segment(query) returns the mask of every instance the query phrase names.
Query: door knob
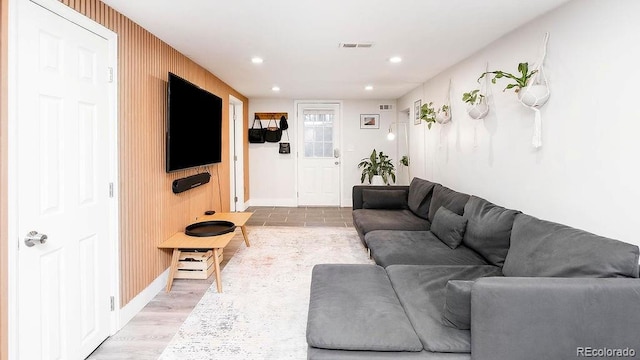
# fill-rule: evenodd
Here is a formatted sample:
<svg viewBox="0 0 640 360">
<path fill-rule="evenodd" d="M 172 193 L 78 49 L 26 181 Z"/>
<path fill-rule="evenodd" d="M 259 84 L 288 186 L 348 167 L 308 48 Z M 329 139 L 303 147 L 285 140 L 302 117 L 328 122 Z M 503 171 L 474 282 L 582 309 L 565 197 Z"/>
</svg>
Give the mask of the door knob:
<svg viewBox="0 0 640 360">
<path fill-rule="evenodd" d="M 339 165 L 339 162 L 337 161 L 333 164 L 338 165 Z"/>
<path fill-rule="evenodd" d="M 43 244 L 46 242 L 47 236 L 46 234 L 41 234 L 36 231 L 30 231 L 26 236 L 24 240 L 25 244 L 29 247 L 32 247 L 37 244 Z"/>
</svg>

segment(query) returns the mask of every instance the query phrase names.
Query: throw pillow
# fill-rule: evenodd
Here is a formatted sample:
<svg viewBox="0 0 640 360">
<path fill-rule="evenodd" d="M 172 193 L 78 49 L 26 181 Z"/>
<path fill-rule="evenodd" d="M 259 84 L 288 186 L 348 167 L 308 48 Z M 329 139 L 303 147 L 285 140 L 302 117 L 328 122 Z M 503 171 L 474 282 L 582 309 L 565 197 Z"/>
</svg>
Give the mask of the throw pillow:
<svg viewBox="0 0 640 360">
<path fill-rule="evenodd" d="M 496 205 L 476 196 L 471 196 L 465 207 L 463 216 L 468 220 L 467 227 L 463 240 L 464 244 L 480 254 L 490 263 L 497 266 L 502 267 L 510 247 L 510 243 L 511 233 L 515 218 L 519 211 L 509 209 Z"/>
<path fill-rule="evenodd" d="M 384 190 L 369 189 L 365 189 L 362 191 L 363 201 L 363 209 L 407 209 L 407 190 L 392 190 L 388 189 Z"/>
<path fill-rule="evenodd" d="M 459 215 L 463 214 L 465 205 L 469 199 L 469 195 L 457 192 L 441 185 L 437 184 L 434 188 L 428 215 L 428 220 L 432 222 L 437 210 L 442 206 Z"/>
<path fill-rule="evenodd" d="M 454 249 L 460 245 L 463 239 L 467 224 L 467 220 L 461 216 L 452 212 L 444 207 L 440 207 L 436 212 L 430 230 L 435 236 L 452 249 Z"/>
<path fill-rule="evenodd" d="M 408 203 L 409 209 L 417 216 L 424 219 L 428 219 L 429 209 L 434 188 L 436 184 L 426 180 L 415 177 L 411 182 L 409 186 Z"/>
<path fill-rule="evenodd" d="M 449 280 L 445 287 L 445 302 L 442 317 L 442 321 L 444 325 L 462 330 L 466 330 L 470 329 L 471 313 L 471 291 L 474 281 L 458 280 Z"/>
</svg>

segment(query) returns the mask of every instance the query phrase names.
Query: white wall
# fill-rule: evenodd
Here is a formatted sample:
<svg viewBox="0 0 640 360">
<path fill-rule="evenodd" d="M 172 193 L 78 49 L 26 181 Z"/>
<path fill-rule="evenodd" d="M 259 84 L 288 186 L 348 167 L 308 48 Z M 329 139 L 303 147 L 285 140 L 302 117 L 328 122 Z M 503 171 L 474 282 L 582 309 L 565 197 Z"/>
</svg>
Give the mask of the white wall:
<svg viewBox="0 0 640 360">
<path fill-rule="evenodd" d="M 444 144 L 439 148 L 439 125 L 426 132 L 423 125 L 413 127 L 411 152 L 414 175 L 440 182 L 457 190 L 481 196 L 500 205 L 521 210 L 529 214 L 635 244 L 640 244 L 636 222 L 640 200 L 639 172 L 640 138 L 640 102 L 638 98 L 640 44 L 640 2 L 631 0 L 575 0 L 500 39 L 473 56 L 442 73 L 398 100 L 398 108 L 410 107 L 417 98 L 442 103 L 450 77 L 453 82 L 452 99 L 453 122 L 444 129 Z M 506 83 L 503 79 L 490 87 L 489 100 L 491 111 L 483 122 L 476 123 L 467 116 L 461 99 L 462 93 L 473 89 L 487 62 L 490 70 L 516 71 L 518 62 L 535 62 L 540 55 L 543 36 L 548 30 L 550 37 L 545 69 L 550 83 L 551 99 L 542 109 L 543 127 L 543 147 L 536 151 L 531 145 L 534 114 L 519 103 L 513 92 L 501 92 Z M 478 137 L 475 148 L 474 134 Z"/>
<path fill-rule="evenodd" d="M 289 112 L 289 131 L 292 153 L 288 155 L 278 154 L 278 145 L 274 143 L 256 144 L 249 144 L 250 184 L 250 199 L 249 204 L 253 206 L 297 206 L 296 189 L 296 162 L 295 154 L 298 148 L 296 136 L 297 130 L 294 103 L 294 99 L 249 99 L 249 118 L 251 123 L 256 112 Z M 396 143 L 388 141 L 386 137 L 390 123 L 395 122 L 397 116 L 395 100 L 343 100 L 341 109 L 342 113 L 341 138 L 341 171 L 342 175 L 341 198 L 341 206 L 351 206 L 351 190 L 353 185 L 360 183 L 360 172 L 356 166 L 362 158 L 368 157 L 373 149 L 381 150 L 390 155 L 394 161 L 397 160 Z M 360 114 L 380 114 L 381 125 L 379 129 L 360 129 Z M 379 111 L 379 104 L 393 104 L 393 111 Z M 267 122 L 262 122 L 265 127 Z"/>
<path fill-rule="evenodd" d="M 250 196 L 249 205 L 256 206 L 297 206 L 296 193 L 295 162 L 295 153 L 297 149 L 295 141 L 295 136 L 297 129 L 295 119 L 294 101 L 286 99 L 249 99 L 249 127 L 251 127 L 256 112 L 285 112 L 289 114 L 288 121 L 289 127 L 288 131 L 291 147 L 291 154 L 278 154 L 279 147 L 278 143 L 249 144 L 249 168 Z M 282 141 L 286 141 L 287 135 L 284 131 Z M 268 121 L 263 121 L 263 126 L 267 126 Z"/>
</svg>

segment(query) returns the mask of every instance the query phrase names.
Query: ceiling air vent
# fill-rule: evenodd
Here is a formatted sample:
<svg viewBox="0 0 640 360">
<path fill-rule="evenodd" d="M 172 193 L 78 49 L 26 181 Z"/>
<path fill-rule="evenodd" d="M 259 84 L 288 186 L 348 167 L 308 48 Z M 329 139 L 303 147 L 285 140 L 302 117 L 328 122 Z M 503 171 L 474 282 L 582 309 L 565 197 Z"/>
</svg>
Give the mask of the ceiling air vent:
<svg viewBox="0 0 640 360">
<path fill-rule="evenodd" d="M 349 42 L 351 43 L 340 43 L 339 46 L 341 48 L 371 48 L 373 45 L 373 43 L 367 42 L 362 42 L 358 43 L 354 42 Z"/>
<path fill-rule="evenodd" d="M 393 105 L 391 104 L 380 104 L 379 106 L 379 110 L 382 111 L 389 111 L 393 110 Z"/>
</svg>

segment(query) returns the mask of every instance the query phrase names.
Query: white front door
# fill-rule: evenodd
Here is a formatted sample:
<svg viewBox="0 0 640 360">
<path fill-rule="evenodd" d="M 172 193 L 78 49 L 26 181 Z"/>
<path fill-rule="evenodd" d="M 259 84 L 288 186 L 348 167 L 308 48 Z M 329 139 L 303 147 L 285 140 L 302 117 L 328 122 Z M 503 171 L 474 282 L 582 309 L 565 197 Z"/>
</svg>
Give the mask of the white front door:
<svg viewBox="0 0 640 360">
<path fill-rule="evenodd" d="M 302 104 L 298 105 L 298 127 L 299 131 L 298 160 L 298 206 L 340 206 L 340 151 L 339 147 L 340 109 L 338 104 Z"/>
<path fill-rule="evenodd" d="M 109 335 L 110 319 L 109 166 L 109 100 L 108 69 L 109 41 L 30 1 L 22 0 L 18 2 L 17 49 L 17 112 L 18 230 L 22 239 L 32 232 L 32 241 L 20 243 L 18 257 L 18 354 L 20 359 L 84 359 Z"/>
</svg>

